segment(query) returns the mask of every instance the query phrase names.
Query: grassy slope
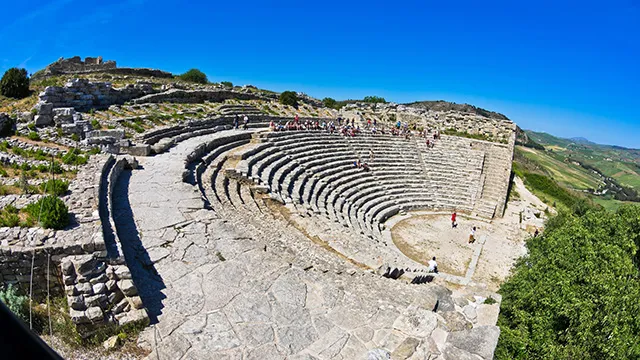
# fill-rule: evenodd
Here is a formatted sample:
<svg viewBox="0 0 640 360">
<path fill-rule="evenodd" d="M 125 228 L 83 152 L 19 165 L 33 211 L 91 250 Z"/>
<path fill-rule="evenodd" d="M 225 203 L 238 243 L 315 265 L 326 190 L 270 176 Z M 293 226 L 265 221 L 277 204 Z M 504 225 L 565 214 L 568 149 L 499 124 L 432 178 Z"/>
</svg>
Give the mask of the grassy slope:
<svg viewBox="0 0 640 360">
<path fill-rule="evenodd" d="M 636 149 L 627 149 L 614 146 L 584 143 L 576 143 L 570 140 L 560 138 L 544 133 L 526 131 L 527 134 L 535 141 L 543 145 L 562 158 L 570 158 L 575 159 L 599 169 L 605 175 L 613 178 L 621 184 L 640 191 L 640 155 L 640 150 Z"/>
<path fill-rule="evenodd" d="M 597 189 L 600 183 L 596 177 L 585 169 L 572 163 L 562 161 L 558 159 L 551 154 L 541 151 L 525 147 L 517 146 L 516 150 L 526 158 L 539 164 L 549 172 L 555 180 L 566 187 L 578 190 Z"/>
</svg>

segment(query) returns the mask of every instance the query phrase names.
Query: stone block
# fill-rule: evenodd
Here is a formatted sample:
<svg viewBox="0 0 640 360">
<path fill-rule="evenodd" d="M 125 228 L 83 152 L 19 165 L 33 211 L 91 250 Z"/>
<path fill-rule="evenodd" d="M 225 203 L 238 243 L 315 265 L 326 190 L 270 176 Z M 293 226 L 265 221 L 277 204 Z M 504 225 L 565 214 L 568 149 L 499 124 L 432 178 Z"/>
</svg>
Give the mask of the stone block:
<svg viewBox="0 0 640 360">
<path fill-rule="evenodd" d="M 137 290 L 135 286 L 132 281 L 133 280 L 127 279 L 123 279 L 125 280 L 119 280 L 117 284 L 119 289 L 123 292 L 125 296 L 133 296 L 137 294 Z"/>
<path fill-rule="evenodd" d="M 96 322 L 102 321 L 104 319 L 104 315 L 102 309 L 99 307 L 94 306 L 89 308 L 85 311 L 87 317 L 90 321 L 95 323 Z"/>
<path fill-rule="evenodd" d="M 34 121 L 35 119 L 35 125 L 38 126 L 45 126 L 49 125 L 53 122 L 53 118 L 49 115 L 36 115 Z"/>
<path fill-rule="evenodd" d="M 103 294 L 107 292 L 107 289 L 105 284 L 103 283 L 97 283 L 92 286 L 94 294 Z"/>
<path fill-rule="evenodd" d="M 71 319 L 74 324 L 82 324 L 89 323 L 90 321 L 88 317 L 85 312 L 86 311 L 82 311 L 71 309 L 70 308 L 69 314 Z"/>
<path fill-rule="evenodd" d="M 69 296 L 68 295 L 67 300 L 69 307 L 75 310 L 81 311 L 86 309 L 86 305 L 85 304 L 83 295 L 79 295 L 77 296 Z"/>
<path fill-rule="evenodd" d="M 114 266 L 113 268 L 115 272 L 116 277 L 120 280 L 125 279 L 132 279 L 130 271 L 128 267 L 123 265 L 119 265 L 121 266 Z"/>
<path fill-rule="evenodd" d="M 40 102 L 36 104 L 35 108 L 37 111 L 39 115 L 52 115 L 53 111 L 53 104 L 49 103 Z M 48 88 L 49 88 L 48 86 L 46 90 L 45 88 L 45 94 L 50 95 L 46 93 Z"/>
<path fill-rule="evenodd" d="M 141 298 L 138 296 L 133 296 L 126 299 L 130 302 L 129 303 L 133 309 L 140 309 L 144 308 L 144 305 Z"/>
</svg>

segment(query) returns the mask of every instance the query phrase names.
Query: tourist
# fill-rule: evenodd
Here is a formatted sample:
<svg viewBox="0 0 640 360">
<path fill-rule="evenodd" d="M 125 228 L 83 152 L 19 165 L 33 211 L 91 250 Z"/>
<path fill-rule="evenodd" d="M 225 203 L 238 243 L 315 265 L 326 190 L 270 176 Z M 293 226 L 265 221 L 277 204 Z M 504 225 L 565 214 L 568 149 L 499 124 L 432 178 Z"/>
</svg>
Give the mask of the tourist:
<svg viewBox="0 0 640 360">
<path fill-rule="evenodd" d="M 365 162 L 363 163 L 361 164 L 363 165 L 361 165 L 364 171 L 366 172 L 370 171 L 370 169 L 369 165 Z"/>
<path fill-rule="evenodd" d="M 534 237 L 538 237 L 539 235 L 539 231 L 536 227 L 534 234 Z"/>
<path fill-rule="evenodd" d="M 432 273 L 438 273 L 438 269 L 435 255 L 431 260 L 428 261 L 428 271 Z"/>
<path fill-rule="evenodd" d="M 456 222 L 457 214 L 455 210 L 452 214 L 451 219 L 452 228 L 457 228 L 457 224 Z"/>
<path fill-rule="evenodd" d="M 471 244 L 475 242 L 476 227 L 475 226 L 471 229 L 469 237 L 469 244 Z"/>
<path fill-rule="evenodd" d="M 234 117 L 234 128 L 237 129 L 238 129 L 239 125 L 239 118 L 238 114 L 235 114 Z"/>
<path fill-rule="evenodd" d="M 243 129 L 245 130 L 249 129 L 248 128 L 249 119 L 247 115 L 244 115 L 244 124 Z"/>
<path fill-rule="evenodd" d="M 274 131 L 276 127 L 274 122 L 272 119 L 269 124 L 269 127 L 271 131 Z"/>
<path fill-rule="evenodd" d="M 294 118 L 294 122 L 297 124 L 299 120 L 299 117 L 297 113 Z"/>
<path fill-rule="evenodd" d="M 374 158 L 374 154 L 372 149 L 369 149 L 369 158 L 371 162 L 372 162 Z"/>
</svg>

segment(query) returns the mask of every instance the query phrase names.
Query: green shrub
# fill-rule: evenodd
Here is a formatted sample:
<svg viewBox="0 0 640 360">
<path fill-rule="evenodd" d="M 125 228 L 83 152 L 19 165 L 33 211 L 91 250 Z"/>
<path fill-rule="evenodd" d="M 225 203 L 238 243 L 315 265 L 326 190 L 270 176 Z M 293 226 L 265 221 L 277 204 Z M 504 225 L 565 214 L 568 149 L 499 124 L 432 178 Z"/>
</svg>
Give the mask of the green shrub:
<svg viewBox="0 0 640 360">
<path fill-rule="evenodd" d="M 0 94 L 7 97 L 15 98 L 20 99 L 29 96 L 30 93 L 29 88 L 29 78 L 26 69 L 11 68 L 5 72 L 0 82 Z"/>
<path fill-rule="evenodd" d="M 372 103 L 385 103 L 387 102 L 385 98 L 376 96 L 365 96 L 363 100 L 363 102 Z"/>
<path fill-rule="evenodd" d="M 285 91 L 280 94 L 279 98 L 279 102 L 282 104 L 292 106 L 296 108 L 298 107 L 298 100 L 296 92 L 290 91 Z"/>
<path fill-rule="evenodd" d="M 38 133 L 34 131 L 32 131 L 28 133 L 28 138 L 33 141 L 37 141 L 41 140 L 41 139 Z"/>
<path fill-rule="evenodd" d="M 502 299 L 498 322 L 501 332 L 495 355 L 495 359 L 640 359 L 640 343 L 637 338 L 640 331 L 640 317 L 636 316 L 640 311 L 640 272 L 638 268 L 638 249 L 640 245 L 640 207 L 627 205 L 620 208 L 616 213 L 592 209 L 588 210 L 581 215 L 565 211 L 547 221 L 544 233 L 540 236 L 527 241 L 527 255 L 517 261 L 509 279 L 499 288 Z"/>
<path fill-rule="evenodd" d="M 75 134 L 72 134 L 70 138 L 74 141 L 80 141 L 80 139 L 79 135 L 74 133 Z"/>
<path fill-rule="evenodd" d="M 36 202 L 29 204 L 25 209 L 25 210 L 32 221 L 37 222 L 39 218 L 39 225 L 44 228 L 63 229 L 69 222 L 68 208 L 61 199 L 54 195 L 47 195 Z"/>
<path fill-rule="evenodd" d="M 87 158 L 84 156 L 80 155 L 81 151 L 76 148 L 72 148 L 62 156 L 62 161 L 64 164 L 71 165 L 83 165 L 87 163 Z"/>
<path fill-rule="evenodd" d="M 98 130 L 102 129 L 102 125 L 100 123 L 97 119 L 92 119 L 91 121 L 91 125 L 94 130 Z"/>
<path fill-rule="evenodd" d="M 0 226 L 5 227 L 14 227 L 19 226 L 20 222 L 20 218 L 19 218 L 18 214 L 5 212 L 1 212 L 3 213 L 0 213 Z"/>
<path fill-rule="evenodd" d="M 43 193 L 59 196 L 63 195 L 67 192 L 69 187 L 69 183 L 64 180 L 55 179 L 51 179 L 40 184 L 40 188 Z"/>
<path fill-rule="evenodd" d="M 324 106 L 330 108 L 335 108 L 337 104 L 337 101 L 334 99 L 329 97 L 325 97 L 322 101 Z"/>
<path fill-rule="evenodd" d="M 222 81 L 220 84 L 227 88 L 233 88 L 233 83 L 229 81 Z"/>
<path fill-rule="evenodd" d="M 27 324 L 29 320 L 29 302 L 28 297 L 23 295 L 19 295 L 17 289 L 11 283 L 5 288 L 0 289 L 0 299 L 17 317 L 21 319 Z"/>
<path fill-rule="evenodd" d="M 194 68 L 180 75 L 179 76 L 180 79 L 185 81 L 203 84 L 207 84 L 208 82 L 207 76 L 203 72 L 199 70 Z"/>
</svg>

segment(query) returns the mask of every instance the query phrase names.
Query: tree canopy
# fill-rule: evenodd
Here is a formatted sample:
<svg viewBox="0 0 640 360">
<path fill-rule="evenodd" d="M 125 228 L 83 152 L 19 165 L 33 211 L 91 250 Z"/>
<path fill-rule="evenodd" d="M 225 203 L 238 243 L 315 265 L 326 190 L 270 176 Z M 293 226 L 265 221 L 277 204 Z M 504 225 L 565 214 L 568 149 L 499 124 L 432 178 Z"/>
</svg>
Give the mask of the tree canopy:
<svg viewBox="0 0 640 360">
<path fill-rule="evenodd" d="M 372 103 L 385 103 L 387 102 L 385 98 L 376 96 L 365 96 L 363 100 L 363 102 Z"/>
<path fill-rule="evenodd" d="M 11 68 L 5 72 L 0 82 L 0 94 L 4 96 L 18 99 L 26 97 L 30 95 L 29 86 L 29 79 L 27 71 L 25 69 Z"/>
<path fill-rule="evenodd" d="M 285 91 L 281 93 L 279 97 L 279 101 L 281 104 L 288 105 L 292 106 L 297 108 L 298 104 L 298 100 L 296 92 L 292 91 Z"/>
<path fill-rule="evenodd" d="M 203 72 L 199 70 L 194 68 L 180 75 L 179 76 L 180 79 L 185 81 L 203 84 L 207 84 L 208 82 L 207 76 Z"/>
<path fill-rule="evenodd" d="M 496 359 L 640 359 L 640 316 L 640 284 L 638 247 L 640 243 L 640 206 L 622 206 L 616 213 L 586 208 L 583 204 L 574 208 L 574 212 L 564 212 L 548 221 L 544 235 L 527 241 L 528 255 L 518 260 L 510 277 L 502 286 L 500 292 L 503 297 L 498 324 L 502 330 L 496 353 Z"/>
</svg>

